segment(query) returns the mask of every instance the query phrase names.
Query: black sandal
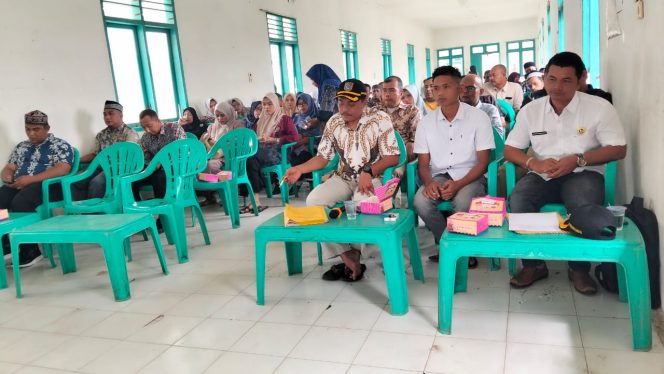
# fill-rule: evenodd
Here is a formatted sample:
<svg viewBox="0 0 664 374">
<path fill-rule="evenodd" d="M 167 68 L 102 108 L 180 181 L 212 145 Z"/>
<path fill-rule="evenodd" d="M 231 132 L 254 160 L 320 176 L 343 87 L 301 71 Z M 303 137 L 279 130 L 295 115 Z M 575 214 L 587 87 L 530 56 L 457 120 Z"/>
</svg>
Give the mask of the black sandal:
<svg viewBox="0 0 664 374">
<path fill-rule="evenodd" d="M 253 208 L 248 206 L 242 206 L 244 207 L 240 208 L 239 213 L 242 214 L 253 213 Z"/>
<path fill-rule="evenodd" d="M 347 267 L 345 268 L 346 270 L 342 276 L 341 279 L 345 282 L 355 282 L 361 280 L 363 277 L 363 275 L 366 270 L 366 266 L 365 264 L 361 264 L 361 271 L 353 280 L 353 273 L 351 269 Z"/>
<path fill-rule="evenodd" d="M 344 263 L 342 263 L 331 266 L 331 268 L 322 275 L 322 279 L 328 281 L 335 281 L 341 279 L 347 269 Z"/>
<path fill-rule="evenodd" d="M 469 257 L 468 260 L 468 267 L 469 269 L 473 269 L 477 268 L 478 264 L 478 261 L 476 257 Z"/>
</svg>

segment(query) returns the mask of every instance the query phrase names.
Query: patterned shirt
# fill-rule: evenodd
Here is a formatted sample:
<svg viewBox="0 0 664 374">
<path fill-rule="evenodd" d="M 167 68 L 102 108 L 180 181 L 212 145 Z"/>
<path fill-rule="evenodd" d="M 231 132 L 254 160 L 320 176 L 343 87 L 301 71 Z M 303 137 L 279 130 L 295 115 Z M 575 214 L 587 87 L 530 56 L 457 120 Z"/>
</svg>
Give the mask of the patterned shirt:
<svg viewBox="0 0 664 374">
<path fill-rule="evenodd" d="M 163 123 L 159 134 L 153 135 L 147 132 L 144 133 L 139 142 L 140 145 L 143 150 L 145 159 L 145 165 L 149 164 L 153 158 L 163 147 L 172 142 L 177 140 L 186 138 L 186 133 L 180 125 L 176 123 Z"/>
<path fill-rule="evenodd" d="M 125 124 L 124 123 L 120 128 L 116 129 L 111 127 L 107 127 L 98 133 L 95 138 L 95 145 L 93 153 L 98 154 L 104 149 L 118 142 L 131 142 L 138 143 L 138 134 L 132 129 Z"/>
<path fill-rule="evenodd" d="M 62 163 L 72 165 L 74 160 L 74 155 L 72 146 L 64 140 L 57 138 L 53 134 L 49 134 L 45 141 L 39 144 L 34 144 L 29 141 L 24 141 L 18 144 L 12 152 L 9 158 L 8 164 L 18 165 L 14 175 L 14 179 L 27 175 L 31 176 L 39 174 L 56 165 Z"/>
<path fill-rule="evenodd" d="M 386 113 L 375 108 L 367 108 L 360 119 L 356 131 L 348 128 L 342 116 L 338 113 L 332 116 L 325 127 L 318 151 L 318 155 L 328 160 L 332 160 L 337 152 L 340 156 L 338 168 L 335 173 L 346 181 L 357 181 L 362 167 L 367 163 L 372 164 L 383 157 L 400 154 L 393 126 L 389 117 Z"/>
<path fill-rule="evenodd" d="M 414 143 L 416 129 L 422 117 L 421 111 L 415 105 L 407 105 L 401 102 L 395 111 L 394 109 L 391 114 L 386 106 L 379 105 L 377 108 L 387 113 L 390 117 L 395 130 L 397 130 L 403 139 L 405 143 Z"/>
</svg>

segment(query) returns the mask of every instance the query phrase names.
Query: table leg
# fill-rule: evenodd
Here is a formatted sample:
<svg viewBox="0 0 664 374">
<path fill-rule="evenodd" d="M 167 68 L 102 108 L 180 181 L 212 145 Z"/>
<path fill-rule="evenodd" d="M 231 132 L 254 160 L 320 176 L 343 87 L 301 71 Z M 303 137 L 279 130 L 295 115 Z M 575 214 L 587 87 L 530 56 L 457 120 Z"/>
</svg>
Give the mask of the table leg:
<svg viewBox="0 0 664 374">
<path fill-rule="evenodd" d="M 107 265 L 110 280 L 114 295 L 116 301 L 123 301 L 130 298 L 130 290 L 123 245 L 123 241 L 118 242 L 113 239 L 109 239 L 101 244 Z"/>
<path fill-rule="evenodd" d="M 619 300 L 622 302 L 627 302 L 628 300 L 625 269 L 620 263 L 616 263 L 616 267 L 618 283 L 618 288 Z"/>
<path fill-rule="evenodd" d="M 267 241 L 262 238 L 259 233 L 255 233 L 255 250 L 256 272 L 257 303 L 257 305 L 264 305 L 265 274 L 265 270 L 266 250 Z"/>
<path fill-rule="evenodd" d="M 468 257 L 460 257 L 456 260 L 457 262 L 456 266 L 455 283 L 455 292 L 466 292 L 467 290 L 468 261 Z M 441 250 L 441 258 L 442 256 L 442 248 Z"/>
<path fill-rule="evenodd" d="M 69 243 L 64 244 L 58 244 L 57 247 L 63 274 L 67 274 L 69 273 L 76 272 L 77 268 L 73 244 Z"/>
<path fill-rule="evenodd" d="M 644 250 L 634 251 L 633 256 L 622 263 L 625 270 L 628 300 L 632 327 L 633 349 L 640 351 L 650 351 L 652 344 L 651 309 L 651 300 L 647 262 Z"/>
<path fill-rule="evenodd" d="M 150 232 L 157 254 L 162 270 L 163 274 L 167 275 L 169 273 L 166 262 L 165 257 L 156 225 L 154 221 L 150 219 L 150 226 L 148 226 L 148 231 Z M 141 231 L 145 233 L 145 230 Z"/>
<path fill-rule="evenodd" d="M 236 228 L 240 227 L 240 219 L 238 195 L 238 187 L 237 182 L 229 182 L 224 191 L 228 205 L 229 214 L 231 218 L 232 228 Z"/>
<path fill-rule="evenodd" d="M 424 284 L 424 279 L 422 263 L 421 258 L 416 231 L 415 227 L 412 227 L 407 234 L 407 243 L 411 265 L 413 270 L 414 279 L 422 281 Z"/>
<path fill-rule="evenodd" d="M 285 242 L 285 249 L 287 264 L 288 274 L 291 275 L 298 274 L 302 273 L 302 242 Z"/>
<path fill-rule="evenodd" d="M 452 321 L 453 300 L 455 288 L 455 282 L 458 260 L 452 249 L 448 247 L 447 243 L 441 243 L 441 248 L 439 262 L 439 294 L 438 317 L 438 331 L 443 334 L 450 334 Z"/>
<path fill-rule="evenodd" d="M 408 294 L 407 290 L 403 256 L 401 244 L 401 237 L 394 233 L 378 244 L 380 248 L 383 262 L 389 301 L 392 315 L 405 315 L 408 311 Z"/>
<path fill-rule="evenodd" d="M 1 264 L 4 266 L 0 266 L 0 289 L 3 289 L 8 288 L 8 284 L 6 270 L 4 264 Z"/>
<path fill-rule="evenodd" d="M 184 209 L 175 207 L 173 208 L 173 212 L 171 224 L 174 224 L 174 230 L 175 237 L 174 237 L 178 259 L 179 263 L 185 263 L 189 261 L 187 240 L 185 227 L 186 223 L 185 220 Z"/>
<path fill-rule="evenodd" d="M 21 242 L 20 242 L 19 238 L 15 238 L 14 235 L 10 234 L 11 251 L 15 289 L 17 298 L 22 298 L 22 291 L 20 273 L 19 255 L 20 247 Z"/>
</svg>

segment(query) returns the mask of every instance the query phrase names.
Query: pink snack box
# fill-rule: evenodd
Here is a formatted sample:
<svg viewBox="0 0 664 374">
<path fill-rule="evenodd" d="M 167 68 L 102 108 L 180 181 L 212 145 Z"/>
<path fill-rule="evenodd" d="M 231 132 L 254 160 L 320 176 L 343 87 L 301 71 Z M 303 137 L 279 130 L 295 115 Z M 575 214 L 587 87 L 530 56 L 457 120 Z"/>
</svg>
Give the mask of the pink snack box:
<svg viewBox="0 0 664 374">
<path fill-rule="evenodd" d="M 364 214 L 381 214 L 393 208 L 392 198 L 396 192 L 399 186 L 400 178 L 393 178 L 384 185 L 374 189 L 375 196 L 361 202 L 360 205 L 360 211 Z"/>
<path fill-rule="evenodd" d="M 215 174 L 203 173 L 199 173 L 198 175 L 198 179 L 202 181 L 209 182 L 217 182 L 219 181 L 219 177 Z"/>
<path fill-rule="evenodd" d="M 220 172 L 216 174 L 218 178 L 219 181 L 226 181 L 232 179 L 232 172 L 230 171 L 220 171 Z"/>
<path fill-rule="evenodd" d="M 0 209 L 0 221 L 9 219 L 9 214 L 7 209 Z"/>
<path fill-rule="evenodd" d="M 447 231 L 477 236 L 477 235 L 488 229 L 488 217 L 484 214 L 478 214 L 459 212 L 454 214 L 447 219 Z"/>
<path fill-rule="evenodd" d="M 477 197 L 472 199 L 470 204 L 469 213 L 478 213 L 488 215 L 488 222 L 489 226 L 502 226 L 505 218 L 507 216 L 506 209 L 505 198 L 499 197 L 492 197 L 488 195 L 484 197 Z"/>
</svg>

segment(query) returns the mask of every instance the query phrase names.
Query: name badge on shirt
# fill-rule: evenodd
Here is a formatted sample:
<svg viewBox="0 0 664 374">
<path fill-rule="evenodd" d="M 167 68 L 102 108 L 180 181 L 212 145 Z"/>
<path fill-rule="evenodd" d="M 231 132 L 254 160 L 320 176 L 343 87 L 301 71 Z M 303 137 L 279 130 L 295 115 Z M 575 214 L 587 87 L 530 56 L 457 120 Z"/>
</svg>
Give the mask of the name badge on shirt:
<svg viewBox="0 0 664 374">
<path fill-rule="evenodd" d="M 531 135 L 533 136 L 546 135 L 547 133 L 547 131 L 540 131 L 538 132 L 532 132 Z"/>
<path fill-rule="evenodd" d="M 511 100 L 514 98 L 512 97 L 505 97 L 505 100 Z"/>
</svg>

